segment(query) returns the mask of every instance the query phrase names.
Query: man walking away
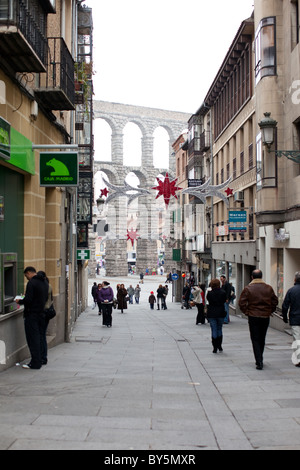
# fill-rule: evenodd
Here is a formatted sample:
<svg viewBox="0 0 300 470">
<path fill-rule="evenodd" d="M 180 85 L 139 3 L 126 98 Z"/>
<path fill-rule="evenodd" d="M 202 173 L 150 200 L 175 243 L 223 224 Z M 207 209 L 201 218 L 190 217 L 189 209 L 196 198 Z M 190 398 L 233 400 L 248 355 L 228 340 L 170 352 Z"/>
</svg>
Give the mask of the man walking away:
<svg viewBox="0 0 300 470">
<path fill-rule="evenodd" d="M 44 308 L 48 298 L 49 285 L 42 275 L 37 274 L 34 267 L 25 267 L 24 274 L 28 281 L 24 298 L 20 300 L 15 301 L 24 306 L 24 322 L 26 338 L 31 355 L 31 360 L 29 364 L 24 364 L 22 368 L 29 369 L 40 369 L 42 365 L 42 348 L 44 332 L 44 325 L 45 319 L 44 312 Z"/>
<path fill-rule="evenodd" d="M 295 273 L 294 286 L 289 289 L 286 294 L 282 307 L 282 312 L 283 320 L 286 324 L 289 321 L 292 331 L 294 341 L 293 346 L 295 350 L 292 357 L 292 361 L 296 367 L 300 367 L 300 273 L 299 271 Z"/>
<path fill-rule="evenodd" d="M 278 303 L 278 299 L 274 292 L 273 288 L 262 280 L 262 273 L 259 269 L 252 272 L 252 282 L 243 289 L 239 301 L 239 307 L 244 314 L 248 316 L 249 327 L 253 350 L 256 362 L 256 367 L 259 371 L 263 369 L 263 355 L 265 344 L 265 340 L 270 321 L 270 317 L 275 310 Z"/>
</svg>

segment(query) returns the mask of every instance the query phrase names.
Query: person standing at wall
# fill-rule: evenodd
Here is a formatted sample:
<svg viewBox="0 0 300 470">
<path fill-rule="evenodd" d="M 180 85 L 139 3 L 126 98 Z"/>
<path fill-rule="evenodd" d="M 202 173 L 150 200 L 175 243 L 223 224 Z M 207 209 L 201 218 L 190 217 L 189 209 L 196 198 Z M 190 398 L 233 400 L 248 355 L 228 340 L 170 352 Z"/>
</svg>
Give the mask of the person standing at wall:
<svg viewBox="0 0 300 470">
<path fill-rule="evenodd" d="M 252 282 L 242 290 L 239 300 L 239 307 L 244 314 L 248 316 L 249 327 L 253 350 L 256 362 L 256 367 L 259 371 L 263 369 L 263 355 L 265 344 L 265 340 L 271 316 L 278 304 L 278 299 L 272 287 L 264 282 L 262 278 L 262 271 L 257 269 L 252 272 Z"/>
<path fill-rule="evenodd" d="M 49 285 L 43 276 L 37 273 L 35 267 L 27 266 L 24 271 L 24 275 L 28 281 L 24 298 L 15 301 L 21 305 L 24 305 L 24 322 L 26 339 L 31 355 L 31 359 L 29 363 L 22 366 L 25 369 L 40 369 L 42 365 L 42 348 L 45 326 L 45 318 L 43 314 L 48 297 Z"/>
<path fill-rule="evenodd" d="M 294 286 L 289 289 L 286 294 L 284 300 L 282 307 L 282 312 L 283 320 L 286 324 L 289 322 L 291 327 L 294 341 L 295 348 L 295 352 L 293 353 L 292 360 L 296 367 L 300 367 L 300 271 L 295 273 L 294 282 Z"/>
</svg>

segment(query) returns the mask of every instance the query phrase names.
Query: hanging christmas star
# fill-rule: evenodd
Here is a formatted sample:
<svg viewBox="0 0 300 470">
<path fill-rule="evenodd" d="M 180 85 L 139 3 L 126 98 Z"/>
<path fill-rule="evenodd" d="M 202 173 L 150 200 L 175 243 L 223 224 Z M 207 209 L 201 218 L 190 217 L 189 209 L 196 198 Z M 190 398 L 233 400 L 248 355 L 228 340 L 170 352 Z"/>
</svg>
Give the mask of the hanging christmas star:
<svg viewBox="0 0 300 470">
<path fill-rule="evenodd" d="M 136 241 L 138 237 L 137 231 L 132 229 L 130 229 L 130 232 L 127 228 L 127 241 L 130 240 L 133 248 L 134 244 L 134 241 Z"/>
<path fill-rule="evenodd" d="M 107 197 L 109 192 L 107 188 L 106 187 L 103 189 L 101 189 L 101 192 L 100 197 L 105 196 L 103 197 Z"/>
<path fill-rule="evenodd" d="M 107 187 L 114 192 L 108 196 L 105 202 L 105 203 L 109 203 L 110 201 L 114 199 L 122 196 L 126 196 L 128 199 L 128 205 L 135 199 L 141 196 L 145 196 L 150 193 L 148 190 L 130 186 L 125 180 L 124 182 L 124 186 L 117 186 L 110 183 L 102 176 L 102 178 Z"/>
<path fill-rule="evenodd" d="M 158 190 L 158 195 L 157 193 L 156 199 L 161 196 L 165 197 L 164 198 L 165 203 L 166 207 L 167 208 L 169 204 L 171 196 L 173 196 L 177 199 L 176 191 L 183 189 L 176 186 L 177 181 L 177 177 L 175 180 L 171 181 L 169 180 L 169 176 L 167 172 L 164 180 L 157 178 L 158 184 L 158 186 L 151 188 Z"/>
<path fill-rule="evenodd" d="M 228 207 L 229 203 L 228 198 L 220 191 L 223 189 L 230 183 L 231 179 L 231 176 L 227 181 L 219 185 L 215 186 L 210 185 L 210 179 L 211 181 L 210 177 L 204 184 L 197 187 L 188 188 L 182 191 L 183 194 L 189 194 L 194 196 L 201 200 L 205 205 L 206 201 L 206 197 L 218 197 L 224 201 Z"/>
<path fill-rule="evenodd" d="M 233 189 L 229 188 L 228 187 L 225 191 L 227 195 L 228 198 L 230 196 L 233 195 Z"/>
</svg>

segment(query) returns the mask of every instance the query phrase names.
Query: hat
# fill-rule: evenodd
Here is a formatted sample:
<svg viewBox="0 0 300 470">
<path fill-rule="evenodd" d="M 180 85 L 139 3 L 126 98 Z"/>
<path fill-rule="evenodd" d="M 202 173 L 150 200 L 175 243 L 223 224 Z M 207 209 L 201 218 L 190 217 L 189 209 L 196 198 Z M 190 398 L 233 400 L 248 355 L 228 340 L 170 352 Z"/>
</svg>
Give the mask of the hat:
<svg viewBox="0 0 300 470">
<path fill-rule="evenodd" d="M 106 286 L 110 285 L 110 283 L 106 281 L 102 281 L 104 282 L 102 284 Z"/>
<path fill-rule="evenodd" d="M 150 294 L 154 294 L 153 290 L 152 292 L 151 290 Z"/>
</svg>

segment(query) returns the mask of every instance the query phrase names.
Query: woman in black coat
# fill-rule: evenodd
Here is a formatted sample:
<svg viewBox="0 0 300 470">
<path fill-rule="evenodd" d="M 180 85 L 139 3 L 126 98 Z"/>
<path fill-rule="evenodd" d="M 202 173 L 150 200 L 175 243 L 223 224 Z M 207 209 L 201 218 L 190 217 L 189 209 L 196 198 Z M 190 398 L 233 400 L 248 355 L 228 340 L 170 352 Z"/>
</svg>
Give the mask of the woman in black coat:
<svg viewBox="0 0 300 470">
<path fill-rule="evenodd" d="M 210 284 L 211 290 L 207 292 L 207 296 L 206 296 L 208 304 L 207 307 L 207 317 L 211 328 L 213 349 L 213 353 L 217 353 L 217 350 L 223 351 L 222 346 L 223 335 L 222 330 L 223 325 L 226 312 L 224 306 L 225 301 L 226 303 L 226 295 L 225 291 L 221 288 L 219 279 L 213 279 Z"/>
<path fill-rule="evenodd" d="M 118 309 L 120 309 L 122 314 L 123 312 L 124 314 L 123 310 L 126 309 L 127 309 L 127 304 L 126 297 L 128 294 L 124 284 L 120 284 L 120 285 L 117 291 L 117 295 Z"/>
</svg>

